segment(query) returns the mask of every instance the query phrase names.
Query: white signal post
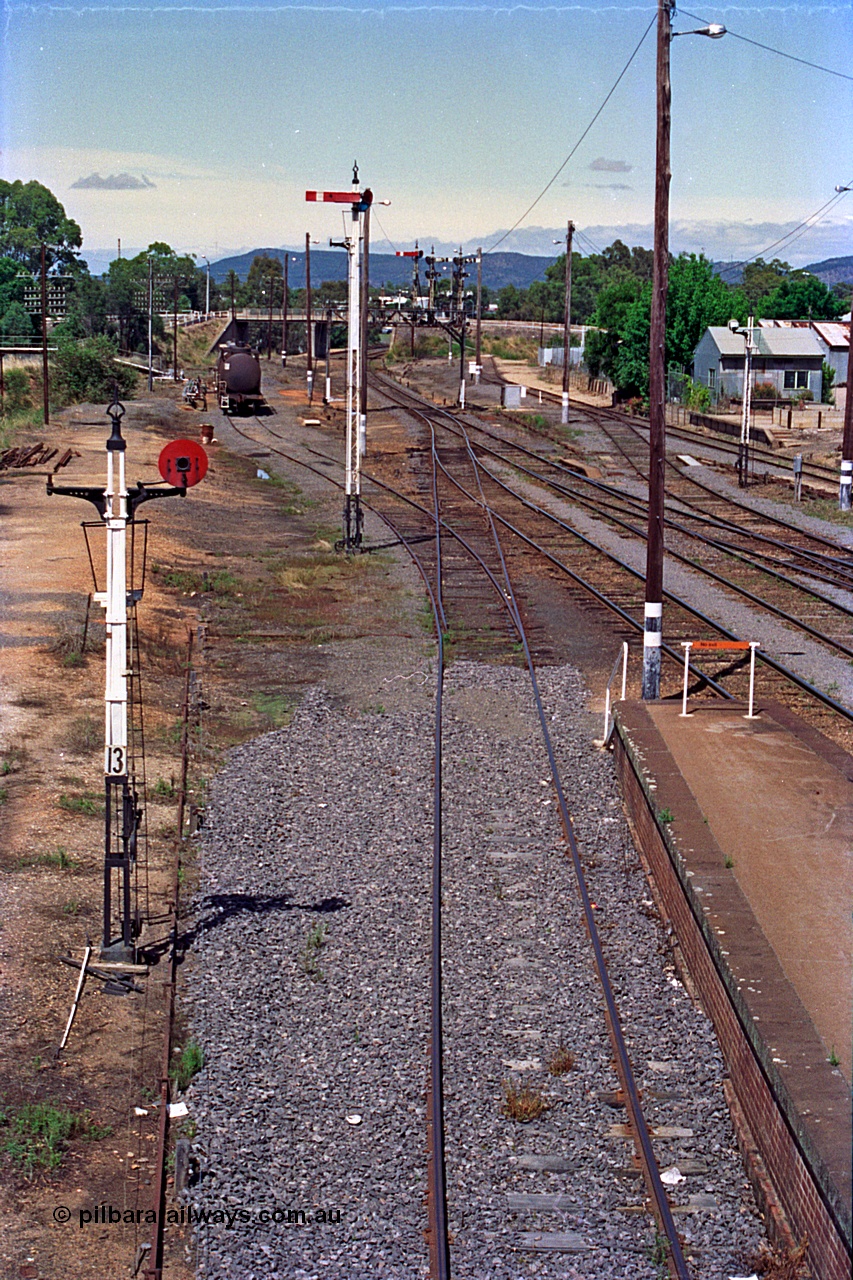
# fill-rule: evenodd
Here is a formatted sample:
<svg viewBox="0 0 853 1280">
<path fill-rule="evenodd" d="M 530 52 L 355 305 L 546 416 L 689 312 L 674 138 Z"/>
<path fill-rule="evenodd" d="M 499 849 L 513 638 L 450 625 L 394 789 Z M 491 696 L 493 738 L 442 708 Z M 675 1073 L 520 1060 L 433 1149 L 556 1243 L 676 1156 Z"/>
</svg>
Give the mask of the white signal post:
<svg viewBox="0 0 853 1280">
<path fill-rule="evenodd" d="M 106 663 L 104 772 L 109 779 L 118 780 L 127 776 L 127 705 L 128 701 L 127 670 L 127 580 L 126 553 L 127 499 L 125 464 L 126 443 L 121 436 L 116 415 L 112 434 L 107 443 L 107 484 L 104 492 L 106 507 L 104 516 L 106 528 L 106 591 L 94 597 L 106 608 Z"/>
<path fill-rule="evenodd" d="M 137 924 L 131 913 L 131 876 L 136 857 L 137 834 L 141 817 L 129 739 L 130 723 L 129 615 L 142 595 L 142 589 L 128 583 L 127 558 L 127 526 L 134 521 L 136 507 L 150 499 L 185 495 L 187 488 L 202 479 L 208 464 L 203 449 L 191 441 L 173 441 L 161 454 L 160 471 L 164 481 L 179 480 L 178 487 L 155 488 L 139 482 L 130 493 L 127 488 L 125 460 L 126 444 L 120 428 L 124 409 L 116 398 L 107 411 L 113 426 L 107 443 L 107 478 L 105 486 L 54 486 L 52 476 L 48 478 L 47 493 L 75 497 L 92 503 L 103 521 L 106 535 L 105 591 L 95 590 L 94 599 L 105 608 L 106 640 L 104 768 L 105 783 L 104 884 L 104 912 L 101 957 L 127 961 L 134 959 Z M 112 895 L 114 871 L 119 871 L 121 890 L 119 938 L 114 937 Z"/>
<path fill-rule="evenodd" d="M 350 205 L 351 221 L 343 241 L 329 243 L 345 248 L 348 255 L 348 319 L 346 399 L 345 486 L 345 506 L 343 516 L 343 549 L 350 553 L 361 546 L 363 519 L 360 502 L 361 480 L 361 460 L 366 450 L 366 417 L 361 411 L 362 363 L 361 288 L 364 243 L 363 215 L 368 213 L 373 199 L 371 190 L 359 191 L 358 168 L 355 164 L 353 174 L 353 188 L 350 192 L 330 191 L 306 191 L 306 201 Z"/>
</svg>

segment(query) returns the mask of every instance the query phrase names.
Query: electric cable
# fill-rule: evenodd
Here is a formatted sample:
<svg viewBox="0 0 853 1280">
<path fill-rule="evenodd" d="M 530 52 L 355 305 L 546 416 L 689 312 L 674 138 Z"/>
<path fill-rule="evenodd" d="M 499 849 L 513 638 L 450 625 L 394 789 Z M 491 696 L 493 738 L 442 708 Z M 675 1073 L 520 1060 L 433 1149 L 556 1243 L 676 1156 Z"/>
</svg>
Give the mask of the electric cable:
<svg viewBox="0 0 853 1280">
<path fill-rule="evenodd" d="M 834 194 L 828 201 L 789 232 L 747 259 L 720 269 L 718 274 L 722 276 L 727 271 L 740 269 L 787 241 L 792 241 L 811 227 L 816 224 L 814 220 L 838 203 L 849 191 L 843 190 Z M 843 185 L 849 189 L 853 182 L 849 182 Z"/>
<path fill-rule="evenodd" d="M 540 193 L 513 225 L 496 241 L 490 246 L 483 250 L 484 254 L 492 252 L 510 236 L 515 229 L 524 221 L 553 185 L 588 135 L 627 72 L 656 21 L 656 15 L 654 15 L 615 81 L 593 116 L 565 159 Z"/>
<path fill-rule="evenodd" d="M 820 65 L 762 43 L 733 31 L 726 26 L 726 35 L 784 58 L 837 77 L 853 82 L 853 75 Z M 697 21 L 707 24 L 707 20 L 680 7 L 678 12 Z"/>
</svg>

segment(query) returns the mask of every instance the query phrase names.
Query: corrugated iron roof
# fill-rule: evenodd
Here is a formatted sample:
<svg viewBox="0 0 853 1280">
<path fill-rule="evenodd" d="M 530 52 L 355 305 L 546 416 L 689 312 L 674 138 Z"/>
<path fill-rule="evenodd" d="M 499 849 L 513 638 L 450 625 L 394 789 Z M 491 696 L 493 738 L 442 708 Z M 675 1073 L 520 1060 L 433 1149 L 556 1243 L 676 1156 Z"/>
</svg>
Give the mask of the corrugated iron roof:
<svg viewBox="0 0 853 1280">
<path fill-rule="evenodd" d="M 761 356 L 798 357 L 822 357 L 823 351 L 815 335 L 810 329 L 789 328 L 755 329 L 755 344 L 758 348 L 757 354 Z M 721 354 L 727 356 L 743 357 L 745 353 L 745 336 L 722 326 L 711 326 L 708 331 Z"/>
<path fill-rule="evenodd" d="M 827 346 L 832 347 L 846 348 L 849 344 L 850 325 L 839 322 L 812 322 L 812 328 Z"/>
</svg>

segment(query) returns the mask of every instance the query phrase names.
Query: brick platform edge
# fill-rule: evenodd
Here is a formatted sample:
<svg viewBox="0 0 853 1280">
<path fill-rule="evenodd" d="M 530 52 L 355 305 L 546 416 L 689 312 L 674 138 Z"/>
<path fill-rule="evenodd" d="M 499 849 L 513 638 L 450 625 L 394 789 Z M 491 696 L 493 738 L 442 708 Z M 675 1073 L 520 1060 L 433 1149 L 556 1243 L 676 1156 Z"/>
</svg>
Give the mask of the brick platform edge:
<svg viewBox="0 0 853 1280">
<path fill-rule="evenodd" d="M 714 1025 L 740 1111 L 749 1132 L 738 1135 L 750 1177 L 771 1237 L 783 1245 L 791 1240 L 779 1214 L 780 1204 L 795 1240 L 809 1239 L 808 1258 L 815 1280 L 849 1280 L 851 1272 L 850 1208 L 829 1172 L 773 1061 L 773 1054 L 760 1035 L 693 886 L 668 824 L 656 816 L 667 808 L 679 815 L 693 831 L 713 840 L 691 793 L 676 769 L 653 722 L 640 703 L 617 709 L 613 744 L 617 770 L 634 831 L 655 882 L 658 900 L 664 907 L 704 1007 Z M 843 1114 L 849 1115 L 849 1097 L 842 1081 L 837 1087 Z M 722 870 L 725 858 L 715 844 L 715 856 Z M 756 1146 L 761 1160 L 749 1160 L 749 1149 Z M 651 778 L 647 766 L 649 760 L 658 766 Z"/>
</svg>

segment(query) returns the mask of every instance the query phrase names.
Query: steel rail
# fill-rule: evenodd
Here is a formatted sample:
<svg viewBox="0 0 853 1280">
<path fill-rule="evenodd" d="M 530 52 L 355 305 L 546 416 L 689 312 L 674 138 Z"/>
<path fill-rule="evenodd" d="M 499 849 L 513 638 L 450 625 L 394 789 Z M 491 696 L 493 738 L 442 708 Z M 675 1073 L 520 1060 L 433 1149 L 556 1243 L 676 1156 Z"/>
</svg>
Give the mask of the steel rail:
<svg viewBox="0 0 853 1280">
<path fill-rule="evenodd" d="M 853 659 L 853 648 L 759 596 L 704 565 L 668 546 L 667 551 L 668 557 L 682 563 L 750 601 L 757 606 L 771 613 L 820 642 L 838 651 Z M 601 511 L 594 503 L 580 495 L 573 494 L 559 485 L 535 474 L 527 468 L 516 467 L 535 479 L 539 479 L 600 515 Z M 847 616 L 853 616 L 852 610 L 806 588 L 799 588 L 783 576 L 767 569 L 761 569 L 835 609 Z M 607 514 L 605 518 L 631 533 L 642 541 L 647 540 L 647 531 L 615 515 Z M 571 531 L 571 527 L 544 508 L 536 508 L 542 514 L 561 528 Z M 513 496 L 521 497 L 487 468 L 487 473 Z M 691 534 L 709 545 L 717 545 L 711 540 L 707 540 L 696 534 Z M 517 467 L 514 463 L 504 460 L 509 466 Z"/>
<path fill-rule="evenodd" d="M 853 723 L 853 711 L 802 678 L 765 652 L 757 650 L 759 660 L 798 688 L 846 720 Z M 642 629 L 641 624 L 637 623 L 563 563 L 505 518 L 496 513 L 497 518 L 513 533 L 598 597 L 608 607 L 613 608 L 629 619 L 632 627 Z M 663 597 L 691 614 L 714 631 L 728 639 L 736 641 L 740 639 L 736 634 L 670 591 L 664 590 Z M 572 535 L 640 581 L 644 581 L 644 575 L 583 534 L 569 526 L 565 526 Z M 518 501 L 548 518 L 554 518 L 520 495 L 510 491 Z M 710 682 L 711 678 L 691 666 L 703 681 Z M 671 656 L 676 656 L 673 650 L 663 644 L 662 649 Z M 436 413 L 453 418 L 446 410 L 437 409 Z M 496 483 L 505 487 L 501 481 L 492 476 Z M 410 412 L 410 406 L 399 406 Z"/>
<path fill-rule="evenodd" d="M 642 497 L 628 493 L 604 482 L 584 475 L 558 461 L 501 436 L 482 425 L 468 423 L 468 428 L 521 453 L 603 494 L 611 495 L 621 511 L 627 503 L 637 509 L 639 514 L 645 514 L 646 502 Z M 706 538 L 709 544 L 772 576 L 777 576 L 771 565 L 783 565 L 795 572 L 835 585 L 839 574 L 849 579 L 853 586 L 853 564 L 839 564 L 829 557 L 825 557 L 835 576 L 830 576 L 809 565 L 793 566 L 787 561 L 768 555 L 763 556 L 763 563 L 732 543 Z M 697 523 L 734 532 L 743 537 L 754 537 L 754 533 L 722 519 L 688 507 L 688 512 L 681 513 Z M 669 515 L 665 520 L 666 526 L 694 538 L 703 537 Z M 519 465 L 485 445 L 478 445 L 484 450 L 520 469 Z M 781 581 L 790 581 L 799 590 L 810 591 L 807 587 L 781 574 Z M 844 608 L 825 596 L 812 592 L 816 598 L 840 608 Z M 783 544 L 788 551 L 799 555 L 802 549 L 792 544 Z M 546 477 L 538 477 L 546 484 L 559 489 L 557 482 Z M 672 495 L 669 501 L 685 505 L 679 497 Z M 853 610 L 843 610 L 853 615 Z M 839 544 L 838 551 L 845 550 Z"/>
<path fill-rule="evenodd" d="M 703 444 L 737 458 L 740 446 L 730 437 L 723 435 L 706 436 L 682 424 L 667 423 L 667 435 L 685 439 L 689 443 Z M 793 471 L 789 459 L 780 457 L 764 446 L 751 443 L 751 451 L 756 459 L 783 472 Z M 627 416 L 617 409 L 586 404 L 574 400 L 571 405 L 575 413 L 606 416 L 623 423 Z M 813 479 L 837 485 L 837 472 L 821 464 L 809 461 L 804 463 L 804 474 Z M 536 391 L 558 407 L 561 403 L 560 395 L 547 389 L 536 387 Z M 491 385 L 507 385 L 506 381 L 501 382 L 497 378 L 480 380 Z"/>
<path fill-rule="evenodd" d="M 692 476 L 686 475 L 677 469 L 672 461 L 667 457 L 667 467 L 673 470 L 679 478 L 719 501 L 723 501 L 736 508 L 746 512 L 753 517 L 759 516 L 767 522 L 815 541 L 829 548 L 834 552 L 844 552 L 844 548 L 822 535 L 809 532 L 780 517 L 757 512 L 747 504 L 721 494 L 711 486 Z M 637 464 L 622 447 L 608 428 L 602 427 L 641 479 L 648 479 Z M 748 535 L 778 547 L 789 548 L 795 545 L 752 530 Z M 797 552 L 807 558 L 818 559 L 821 553 L 810 551 L 806 548 L 796 548 Z M 639 429 L 632 424 L 618 419 L 620 423 L 642 440 Z M 676 500 L 688 507 L 694 506 L 688 499 L 671 495 Z M 722 522 L 736 531 L 740 527 L 727 521 Z"/>
<path fill-rule="evenodd" d="M 668 555 L 720 584 L 821 642 L 853 659 L 853 649 L 836 638 L 826 633 L 706 566 L 669 547 Z M 557 482 L 507 458 L 494 449 L 478 444 L 478 448 L 504 463 L 600 515 L 642 540 L 646 539 L 648 533 L 608 510 L 610 504 L 596 502 L 590 498 L 569 489 Z M 840 603 L 793 580 L 775 570 L 752 560 L 749 556 L 668 519 L 668 526 L 704 544 L 723 550 L 762 572 L 822 603 L 833 610 L 848 617 L 853 617 L 853 610 Z M 541 510 L 543 514 L 564 529 L 568 527 L 551 513 Z M 598 488 L 598 482 L 579 475 L 580 480 Z M 445 427 L 445 429 L 458 432 L 457 428 Z M 634 505 L 639 506 L 641 501 L 634 499 Z M 511 488 L 506 491 L 518 497 Z"/>
<path fill-rule="evenodd" d="M 746 529 L 724 517 L 711 515 L 694 506 L 688 499 L 670 493 L 669 503 L 679 503 L 688 510 L 682 513 L 692 519 L 755 541 L 765 543 L 797 556 L 824 569 L 853 579 L 853 559 L 839 561 L 838 557 L 845 554 L 846 549 L 838 543 L 771 515 L 763 518 L 831 549 L 834 554 L 830 555 L 775 538 L 754 529 Z M 637 505 L 642 500 L 604 483 L 581 475 L 516 442 L 507 441 L 479 423 L 469 423 L 470 428 L 557 469 L 565 472 L 600 490 L 610 493 L 617 499 Z M 730 504 L 754 517 L 762 515 L 749 506 L 724 495 L 693 477 L 686 476 L 667 459 L 667 463 L 679 478 L 699 488 L 721 502 Z M 457 420 L 447 410 L 430 405 L 408 388 L 402 389 L 386 376 L 373 373 L 373 379 L 388 384 L 399 395 L 413 399 L 418 407 Z M 642 481 L 648 479 L 619 442 L 608 432 L 612 440 Z M 638 431 L 632 424 L 624 423 L 632 430 Z M 832 581 L 817 573 L 821 580 Z M 736 551 L 723 543 L 724 549 Z M 801 566 L 800 572 L 810 572 Z M 385 395 L 392 394 L 386 388 Z"/>
<path fill-rule="evenodd" d="M 536 671 L 492 511 L 485 498 L 480 480 L 479 465 L 463 427 L 466 446 L 473 466 L 483 507 L 487 514 L 506 585 L 507 600 L 523 646 L 535 703 L 560 811 L 561 823 L 570 852 L 583 907 L 584 917 L 595 958 L 596 969 L 605 1002 L 608 1027 L 626 1100 L 626 1106 L 640 1152 L 643 1174 L 653 1205 L 654 1215 L 667 1241 L 672 1269 L 679 1280 L 691 1280 L 668 1198 L 662 1181 L 621 1024 L 621 1020 L 606 962 L 560 773 L 542 702 Z"/>
</svg>

